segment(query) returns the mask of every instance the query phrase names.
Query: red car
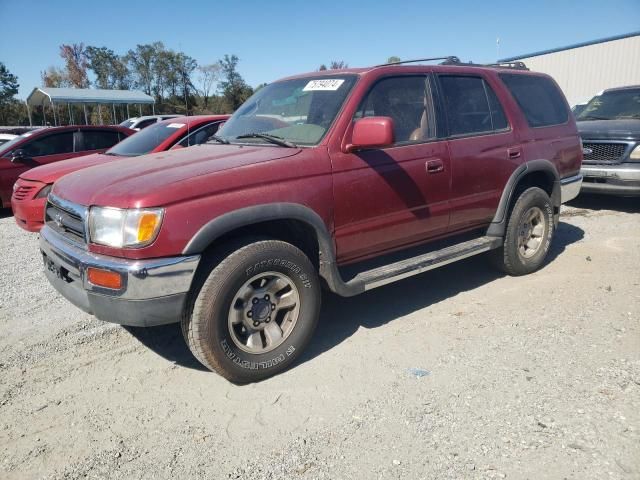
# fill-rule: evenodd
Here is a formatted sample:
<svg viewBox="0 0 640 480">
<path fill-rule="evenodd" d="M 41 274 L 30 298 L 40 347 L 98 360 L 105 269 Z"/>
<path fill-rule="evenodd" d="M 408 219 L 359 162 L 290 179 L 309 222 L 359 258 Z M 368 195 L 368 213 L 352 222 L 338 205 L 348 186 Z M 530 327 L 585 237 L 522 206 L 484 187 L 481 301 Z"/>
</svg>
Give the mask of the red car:
<svg viewBox="0 0 640 480">
<path fill-rule="evenodd" d="M 128 325 L 149 326 L 180 321 L 188 347 L 202 364 L 238 384 L 261 380 L 292 365 L 310 341 L 318 321 L 323 288 L 343 296 L 357 295 L 388 283 L 485 252 L 501 270 L 511 275 L 525 275 L 544 267 L 558 222 L 561 204 L 576 197 L 581 187 L 582 148 L 575 121 L 560 88 L 551 78 L 516 64 L 501 67 L 469 65 L 451 59 L 448 65 L 391 65 L 310 73 L 273 82 L 254 93 L 224 125 L 212 142 L 198 147 L 149 155 L 133 163 L 123 160 L 73 173 L 56 182 L 48 198 L 44 227 L 39 234 L 45 275 L 59 292 L 78 307 L 102 320 Z M 522 299 L 523 309 L 535 315 L 545 299 L 533 303 L 528 295 Z M 366 301 L 380 301 L 371 292 Z M 423 284 L 425 291 L 440 285 Z M 397 306 L 408 300 L 398 296 Z M 547 274 L 546 282 L 558 281 Z"/>
<path fill-rule="evenodd" d="M 72 158 L 105 151 L 125 138 L 137 132 L 133 130 L 118 126 L 66 126 L 62 127 L 44 128 L 27 132 L 5 143 L 0 146 L 0 206 L 4 208 L 9 207 L 12 194 L 12 188 L 19 176 L 32 168 Z"/>
<path fill-rule="evenodd" d="M 155 124 L 116 145 L 107 151 L 33 169 L 21 175 L 15 184 L 11 202 L 15 220 L 20 227 L 28 231 L 37 232 L 42 228 L 46 198 L 54 182 L 63 176 L 74 171 L 126 157 L 136 157 L 144 154 L 203 143 L 213 135 L 229 115 L 203 115 L 197 116 L 172 118 Z"/>
</svg>

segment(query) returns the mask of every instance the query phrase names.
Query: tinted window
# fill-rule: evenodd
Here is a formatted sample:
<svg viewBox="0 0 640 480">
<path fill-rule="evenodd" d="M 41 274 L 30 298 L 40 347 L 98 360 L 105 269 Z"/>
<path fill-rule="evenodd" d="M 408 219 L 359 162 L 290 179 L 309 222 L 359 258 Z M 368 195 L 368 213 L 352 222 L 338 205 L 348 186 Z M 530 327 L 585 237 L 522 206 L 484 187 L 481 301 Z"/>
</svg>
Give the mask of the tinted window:
<svg viewBox="0 0 640 480">
<path fill-rule="evenodd" d="M 154 123 L 156 123 L 157 119 L 155 118 L 151 119 L 144 120 L 138 123 L 135 127 L 136 128 L 140 129 L 140 130 L 145 128 Z"/>
<path fill-rule="evenodd" d="M 484 80 L 480 77 L 443 75 L 440 79 L 448 122 L 450 135 L 461 135 L 490 132 L 499 128 L 494 128 L 492 119 L 491 110 Z M 496 113 L 496 120 L 500 120 L 501 107 Z"/>
<path fill-rule="evenodd" d="M 194 145 L 198 145 L 206 142 L 210 137 L 216 133 L 219 127 L 220 122 L 214 122 L 214 123 L 204 126 L 197 130 L 193 132 L 188 136 L 178 143 L 184 147 L 186 147 Z"/>
<path fill-rule="evenodd" d="M 83 139 L 84 141 L 83 150 L 97 150 L 109 148 L 120 141 L 120 134 L 116 131 L 85 130 L 83 133 Z"/>
<path fill-rule="evenodd" d="M 413 77 L 399 77 L 387 78 L 376 83 L 360 106 L 355 116 L 356 119 L 365 117 L 376 116 L 391 117 L 394 122 L 394 136 L 396 142 L 424 141 L 436 137 L 436 122 L 429 82 L 425 76 Z"/>
<path fill-rule="evenodd" d="M 495 93 L 491 87 L 485 82 L 484 84 L 488 99 L 491 112 L 493 130 L 502 130 L 508 128 L 508 122 L 505 115 L 504 111 Z"/>
<path fill-rule="evenodd" d="M 22 147 L 28 156 L 33 157 L 58 154 L 71 153 L 73 152 L 73 132 L 64 132 L 35 139 Z"/>
<path fill-rule="evenodd" d="M 529 125 L 533 127 L 539 127 L 562 124 L 568 120 L 568 112 L 563 95 L 556 86 L 549 78 L 530 75 L 500 74 L 500 77 L 508 88 L 523 112 Z"/>
<path fill-rule="evenodd" d="M 162 122 L 151 126 L 127 138 L 110 149 L 107 153 L 110 154 L 124 156 L 136 156 L 145 154 L 150 152 L 154 149 L 161 143 L 179 131 L 185 125 L 180 123 L 166 123 Z"/>
</svg>

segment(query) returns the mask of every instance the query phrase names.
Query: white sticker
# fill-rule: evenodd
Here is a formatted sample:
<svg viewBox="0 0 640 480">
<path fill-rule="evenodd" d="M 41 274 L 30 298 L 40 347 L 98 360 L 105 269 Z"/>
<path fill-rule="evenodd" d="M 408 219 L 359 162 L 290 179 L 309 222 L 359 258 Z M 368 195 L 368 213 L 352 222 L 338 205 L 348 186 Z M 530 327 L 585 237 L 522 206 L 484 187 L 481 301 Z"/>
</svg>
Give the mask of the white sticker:
<svg viewBox="0 0 640 480">
<path fill-rule="evenodd" d="M 310 80 L 307 84 L 303 89 L 303 91 L 335 91 L 344 83 L 344 79 L 323 79 L 319 80 Z"/>
<path fill-rule="evenodd" d="M 181 128 L 185 126 L 185 124 L 181 123 L 171 123 L 167 125 L 167 128 Z"/>
</svg>

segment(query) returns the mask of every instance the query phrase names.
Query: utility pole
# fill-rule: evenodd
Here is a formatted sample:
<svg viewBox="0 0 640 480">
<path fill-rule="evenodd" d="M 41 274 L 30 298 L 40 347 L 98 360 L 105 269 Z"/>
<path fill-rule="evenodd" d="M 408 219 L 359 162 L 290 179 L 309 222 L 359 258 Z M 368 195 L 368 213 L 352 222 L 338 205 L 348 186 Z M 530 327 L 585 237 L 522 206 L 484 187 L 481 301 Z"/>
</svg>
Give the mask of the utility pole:
<svg viewBox="0 0 640 480">
<path fill-rule="evenodd" d="M 500 39 L 498 36 L 496 39 L 496 62 L 499 61 L 500 57 L 499 51 L 500 47 Z"/>
</svg>

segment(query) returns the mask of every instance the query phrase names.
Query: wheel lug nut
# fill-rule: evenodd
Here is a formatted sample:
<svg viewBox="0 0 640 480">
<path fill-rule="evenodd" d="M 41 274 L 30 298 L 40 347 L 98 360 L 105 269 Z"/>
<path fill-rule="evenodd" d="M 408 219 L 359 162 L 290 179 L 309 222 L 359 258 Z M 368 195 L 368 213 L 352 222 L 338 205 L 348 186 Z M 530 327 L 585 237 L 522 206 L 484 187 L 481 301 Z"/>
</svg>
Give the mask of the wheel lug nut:
<svg viewBox="0 0 640 480">
<path fill-rule="evenodd" d="M 248 311 L 247 313 L 247 317 L 251 318 L 252 316 L 252 311 Z"/>
<path fill-rule="evenodd" d="M 267 301 L 269 301 L 270 298 L 268 294 L 264 296 L 264 299 Z"/>
<path fill-rule="evenodd" d="M 274 309 L 275 311 L 276 306 L 273 302 L 271 305 L 272 312 Z"/>
<path fill-rule="evenodd" d="M 254 327 L 258 327 L 259 326 L 259 322 L 258 321 L 254 321 L 253 324 Z"/>
<path fill-rule="evenodd" d="M 258 300 L 257 298 L 253 298 L 252 303 L 255 304 L 259 301 Z"/>
<path fill-rule="evenodd" d="M 271 317 L 268 317 L 265 322 L 268 323 L 271 321 Z"/>
</svg>

